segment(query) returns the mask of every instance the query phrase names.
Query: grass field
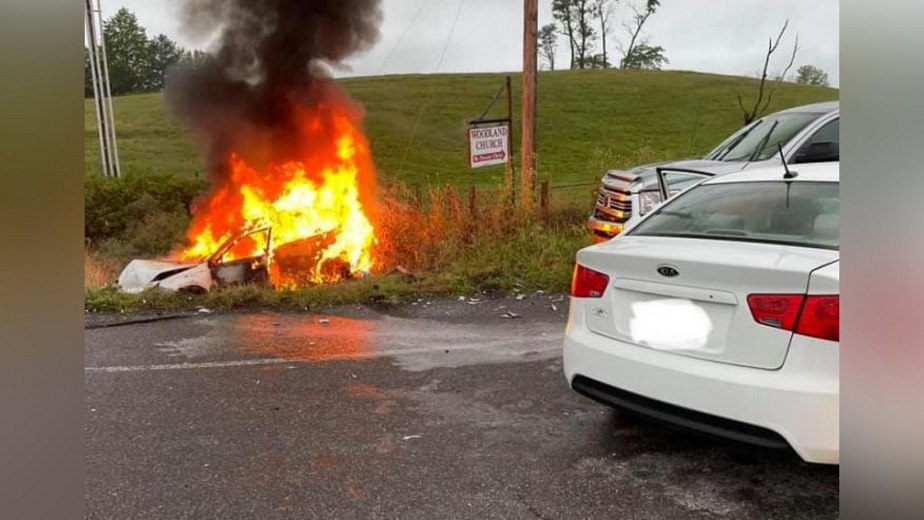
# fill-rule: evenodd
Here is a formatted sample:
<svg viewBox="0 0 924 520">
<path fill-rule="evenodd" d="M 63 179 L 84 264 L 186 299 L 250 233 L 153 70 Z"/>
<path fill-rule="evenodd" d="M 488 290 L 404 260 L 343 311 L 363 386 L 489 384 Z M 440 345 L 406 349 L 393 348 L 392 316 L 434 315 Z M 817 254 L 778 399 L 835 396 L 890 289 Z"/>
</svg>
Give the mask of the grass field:
<svg viewBox="0 0 924 520">
<path fill-rule="evenodd" d="M 594 181 L 608 168 L 630 166 L 644 161 L 687 157 L 705 153 L 742 123 L 736 92 L 748 100 L 756 93 L 756 79 L 683 72 L 596 70 L 540 73 L 538 83 L 538 168 L 540 177 L 559 183 Z M 503 178 L 503 166 L 470 171 L 466 162 L 465 120 L 478 116 L 504 80 L 505 74 L 391 76 L 342 80 L 341 85 L 365 106 L 367 131 L 381 180 L 413 184 L 452 183 L 459 186 L 497 186 Z M 124 172 L 130 175 L 159 174 L 202 175 L 202 168 L 193 137 L 169 117 L 160 94 L 118 97 L 115 101 L 119 149 Z M 779 85 L 770 110 L 839 98 L 838 90 L 785 83 Z M 93 106 L 87 101 L 85 123 L 85 172 L 92 175 L 101 171 Z M 514 113 L 519 113 L 519 75 L 513 75 Z M 501 99 L 490 114 L 501 115 L 507 105 Z M 514 139 L 515 153 L 519 146 L 519 121 L 517 117 Z"/>
</svg>

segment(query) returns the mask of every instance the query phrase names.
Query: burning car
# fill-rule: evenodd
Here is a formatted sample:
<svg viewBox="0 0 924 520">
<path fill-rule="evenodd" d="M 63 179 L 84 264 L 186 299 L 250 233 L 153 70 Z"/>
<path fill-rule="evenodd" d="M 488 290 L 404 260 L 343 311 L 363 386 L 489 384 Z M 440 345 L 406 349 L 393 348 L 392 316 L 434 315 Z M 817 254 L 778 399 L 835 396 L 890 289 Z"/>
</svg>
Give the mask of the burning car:
<svg viewBox="0 0 924 520">
<path fill-rule="evenodd" d="M 118 285 L 125 292 L 136 293 L 151 288 L 158 288 L 170 291 L 186 291 L 196 293 L 208 292 L 214 285 L 251 284 L 267 284 L 269 280 L 269 263 L 271 248 L 271 228 L 261 228 L 254 230 L 247 230 L 227 241 L 205 260 L 198 262 L 187 262 L 171 260 L 149 260 L 137 259 L 130 262 L 119 276 Z M 262 243 L 263 248 L 255 250 L 249 246 Z"/>
<path fill-rule="evenodd" d="M 273 243 L 272 227 L 258 227 L 247 229 L 222 244 L 212 255 L 200 262 L 186 262 L 174 260 L 149 260 L 137 259 L 130 262 L 122 272 L 118 280 L 118 285 L 124 292 L 137 293 L 150 288 L 197 293 L 209 292 L 213 287 L 247 284 L 276 287 L 283 286 L 292 286 L 354 278 L 364 273 L 353 273 L 350 264 L 337 257 L 325 259 L 325 251 L 336 242 L 336 233 L 332 231 L 279 245 Z"/>
<path fill-rule="evenodd" d="M 379 0 L 327 2 L 232 0 L 219 2 L 186 2 L 183 12 L 190 32 L 217 33 L 216 48 L 202 63 L 179 65 L 165 82 L 164 99 L 173 115 L 196 135 L 210 187 L 189 209 L 191 218 L 184 248 L 174 253 L 175 262 L 132 261 L 118 281 L 125 290 L 138 291 L 150 286 L 173 290 L 208 291 L 216 286 L 241 283 L 265 283 L 277 289 L 331 283 L 372 272 L 375 268 L 377 184 L 371 150 L 362 125 L 364 108 L 337 85 L 331 71 L 350 55 L 370 48 L 378 39 L 382 15 Z"/>
</svg>

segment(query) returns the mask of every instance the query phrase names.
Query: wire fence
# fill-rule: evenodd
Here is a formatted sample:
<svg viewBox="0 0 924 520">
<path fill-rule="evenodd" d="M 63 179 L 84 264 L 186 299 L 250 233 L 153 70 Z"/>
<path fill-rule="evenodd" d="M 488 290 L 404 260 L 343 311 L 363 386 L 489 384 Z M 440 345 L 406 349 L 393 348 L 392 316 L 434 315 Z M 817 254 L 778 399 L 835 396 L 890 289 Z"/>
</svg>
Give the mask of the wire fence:
<svg viewBox="0 0 924 520">
<path fill-rule="evenodd" d="M 511 193 L 501 188 L 491 188 L 471 186 L 467 188 L 451 185 L 437 187 L 414 184 L 399 190 L 400 198 L 417 209 L 425 212 L 438 211 L 441 206 L 450 205 L 466 212 L 469 216 L 483 214 L 487 208 L 495 209 L 506 204 L 513 207 L 516 202 Z M 595 202 L 598 185 L 597 181 L 560 184 L 553 184 L 546 180 L 540 182 L 536 194 L 536 207 L 541 218 L 559 220 L 565 215 L 572 215 L 576 222 L 581 221 L 592 211 Z"/>
</svg>

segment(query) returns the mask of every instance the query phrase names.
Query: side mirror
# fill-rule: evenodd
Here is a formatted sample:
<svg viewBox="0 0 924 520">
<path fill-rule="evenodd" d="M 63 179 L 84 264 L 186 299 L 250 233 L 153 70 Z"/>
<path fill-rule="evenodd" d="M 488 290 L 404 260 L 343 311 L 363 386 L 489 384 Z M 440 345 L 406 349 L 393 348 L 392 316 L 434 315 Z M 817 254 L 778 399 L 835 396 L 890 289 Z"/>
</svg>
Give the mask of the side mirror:
<svg viewBox="0 0 924 520">
<path fill-rule="evenodd" d="M 806 163 L 839 161 L 839 142 L 815 142 L 810 144 L 807 148 L 804 148 L 797 153 L 792 162 L 793 164 Z"/>
</svg>

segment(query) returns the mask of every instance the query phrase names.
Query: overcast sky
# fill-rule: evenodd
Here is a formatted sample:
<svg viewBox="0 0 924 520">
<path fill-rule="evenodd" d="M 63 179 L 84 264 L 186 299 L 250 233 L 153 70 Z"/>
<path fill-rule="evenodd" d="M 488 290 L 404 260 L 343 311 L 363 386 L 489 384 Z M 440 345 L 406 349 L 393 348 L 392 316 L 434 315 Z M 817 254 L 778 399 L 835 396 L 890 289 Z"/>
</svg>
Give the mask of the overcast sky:
<svg viewBox="0 0 924 520">
<path fill-rule="evenodd" d="M 670 62 L 665 69 L 701 71 L 735 75 L 755 75 L 759 73 L 769 37 L 776 35 L 786 19 L 790 19 L 790 27 L 776 59 L 771 64 L 771 71 L 781 71 L 789 57 L 795 34 L 799 35 L 799 50 L 793 70 L 803 64 L 813 64 L 827 72 L 832 86 L 839 86 L 839 0 L 662 0 L 662 6 L 646 25 L 644 33 L 653 44 L 663 46 Z M 372 50 L 348 61 L 353 70 L 339 75 L 364 75 L 408 73 L 514 71 L 522 66 L 522 0 L 383 0 L 384 21 L 380 41 Z M 179 0 L 101 0 L 105 18 L 123 6 L 133 10 L 150 35 L 164 33 L 187 48 L 207 48 L 208 42 L 190 39 L 180 28 L 176 13 Z M 620 0 L 612 15 L 613 30 L 608 39 L 608 51 L 615 50 L 618 41 L 627 39 L 621 23 L 631 16 L 627 0 Z M 539 26 L 552 22 L 551 0 L 540 0 Z M 569 60 L 566 38 L 560 38 L 559 63 Z"/>
</svg>

